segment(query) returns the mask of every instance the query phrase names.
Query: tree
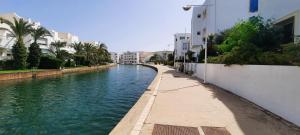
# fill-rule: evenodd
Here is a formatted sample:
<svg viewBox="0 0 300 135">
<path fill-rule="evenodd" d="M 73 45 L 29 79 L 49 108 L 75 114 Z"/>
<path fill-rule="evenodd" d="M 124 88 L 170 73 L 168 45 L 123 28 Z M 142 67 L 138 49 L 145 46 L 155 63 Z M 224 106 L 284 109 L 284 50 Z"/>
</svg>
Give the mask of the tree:
<svg viewBox="0 0 300 135">
<path fill-rule="evenodd" d="M 76 52 L 74 53 L 77 55 L 82 55 L 84 52 L 84 45 L 80 42 L 78 43 L 73 43 L 72 46 Z"/>
<path fill-rule="evenodd" d="M 40 62 L 41 55 L 42 53 L 38 43 L 36 42 L 40 39 L 47 36 L 51 36 L 51 33 L 46 29 L 42 27 L 40 27 L 38 28 L 33 30 L 31 34 L 34 40 L 34 42 L 30 45 L 29 50 L 29 55 L 27 61 L 29 62 L 29 66 L 32 68 L 33 67 L 38 67 L 38 66 Z"/>
<path fill-rule="evenodd" d="M 167 58 L 168 56 L 168 61 L 174 61 L 174 55 L 172 54 L 168 54 Z"/>
<path fill-rule="evenodd" d="M 55 41 L 57 42 L 53 42 L 49 45 L 51 45 L 50 48 L 50 52 L 51 52 L 57 57 L 55 58 L 59 58 L 60 60 L 61 54 L 61 48 L 65 47 L 66 46 L 66 42 Z"/>
<path fill-rule="evenodd" d="M 3 19 L 2 19 L 4 23 L 6 23 L 10 27 L 12 31 L 10 31 L 10 36 L 16 38 L 16 42 L 13 46 L 12 50 L 14 63 L 16 69 L 25 69 L 26 67 L 26 63 L 27 55 L 26 48 L 24 42 L 24 37 L 30 34 L 32 30 L 32 24 L 22 19 L 22 18 L 18 20 L 16 18 L 12 18 L 14 19 L 14 22 L 13 23 L 7 20 Z"/>
<path fill-rule="evenodd" d="M 96 48 L 93 44 L 88 43 L 84 43 L 85 58 L 88 66 L 93 65 L 96 63 L 97 63 L 95 59 L 96 59 L 95 57 L 95 53 L 94 55 Z"/>
</svg>

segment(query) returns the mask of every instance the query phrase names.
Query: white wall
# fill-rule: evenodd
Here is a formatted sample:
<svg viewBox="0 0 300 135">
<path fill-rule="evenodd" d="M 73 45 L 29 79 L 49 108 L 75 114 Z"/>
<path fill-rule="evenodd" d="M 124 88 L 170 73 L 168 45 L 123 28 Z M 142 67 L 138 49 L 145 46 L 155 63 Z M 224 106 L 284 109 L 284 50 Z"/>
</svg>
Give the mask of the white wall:
<svg viewBox="0 0 300 135">
<path fill-rule="evenodd" d="M 254 103 L 274 113 L 299 126 L 300 126 L 300 71 L 300 67 L 292 66 L 276 66 L 254 65 L 244 65 L 246 66 L 233 65 L 228 67 L 221 64 L 208 64 L 207 69 L 207 82 L 213 84 L 230 91 L 240 96 L 245 98 Z M 189 69 L 194 71 L 195 75 L 200 78 L 203 79 L 204 64 L 189 64 Z"/>
</svg>

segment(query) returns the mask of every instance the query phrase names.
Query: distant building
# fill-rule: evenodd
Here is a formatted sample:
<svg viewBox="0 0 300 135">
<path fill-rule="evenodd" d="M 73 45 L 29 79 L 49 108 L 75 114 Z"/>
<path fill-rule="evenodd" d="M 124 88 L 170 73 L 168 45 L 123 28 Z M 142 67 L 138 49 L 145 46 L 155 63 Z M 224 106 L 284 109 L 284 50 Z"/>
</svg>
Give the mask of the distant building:
<svg viewBox="0 0 300 135">
<path fill-rule="evenodd" d="M 115 63 L 119 63 L 119 54 L 114 52 L 110 52 L 112 62 Z"/>
<path fill-rule="evenodd" d="M 139 52 L 139 55 L 140 59 L 139 57 L 140 63 L 145 63 L 149 61 L 151 56 L 155 55 L 154 54 L 154 52 L 147 52 L 141 51 L 143 52 Z"/>
<path fill-rule="evenodd" d="M 120 55 L 120 63 L 123 64 L 138 64 L 140 63 L 139 56 L 139 52 L 128 52 L 130 51 L 126 52 Z"/>
<path fill-rule="evenodd" d="M 184 57 L 186 53 L 187 53 L 190 48 L 190 40 L 191 34 L 189 33 L 178 33 L 174 35 L 174 54 L 175 52 L 174 58 L 177 60 L 184 60 Z"/>
<path fill-rule="evenodd" d="M 150 58 L 156 54 L 163 60 L 168 60 L 168 55 L 173 53 L 173 51 L 163 51 L 151 52 L 147 52 L 141 51 L 143 52 L 139 52 L 140 56 L 140 63 L 146 63 L 150 61 Z"/>
</svg>

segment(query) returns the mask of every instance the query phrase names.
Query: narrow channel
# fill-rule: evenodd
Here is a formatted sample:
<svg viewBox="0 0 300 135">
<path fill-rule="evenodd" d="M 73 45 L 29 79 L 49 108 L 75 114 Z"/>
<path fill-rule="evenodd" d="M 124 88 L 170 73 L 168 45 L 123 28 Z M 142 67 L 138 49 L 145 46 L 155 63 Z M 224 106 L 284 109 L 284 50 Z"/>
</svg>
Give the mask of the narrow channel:
<svg viewBox="0 0 300 135">
<path fill-rule="evenodd" d="M 157 73 L 153 69 L 139 65 L 119 65 L 104 71 L 75 74 L 70 74 L 58 77 L 54 77 L 39 79 L 33 79 L 17 81 L 10 81 L 0 82 L 0 134 L 17 134 L 32 135 L 37 134 L 54 135 L 77 134 L 92 135 L 97 134 L 104 135 L 109 133 L 112 129 L 122 118 L 136 102 L 154 78 Z"/>
</svg>

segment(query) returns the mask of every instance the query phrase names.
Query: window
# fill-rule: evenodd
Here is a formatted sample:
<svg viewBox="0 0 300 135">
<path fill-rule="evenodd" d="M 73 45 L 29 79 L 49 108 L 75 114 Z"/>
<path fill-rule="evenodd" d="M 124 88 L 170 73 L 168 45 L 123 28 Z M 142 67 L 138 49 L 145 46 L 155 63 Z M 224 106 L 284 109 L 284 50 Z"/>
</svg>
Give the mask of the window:
<svg viewBox="0 0 300 135">
<path fill-rule="evenodd" d="M 197 35 L 201 35 L 201 32 L 199 31 L 198 30 Z"/>
<path fill-rule="evenodd" d="M 184 40 L 186 38 L 184 37 L 180 37 L 180 40 Z"/>
<path fill-rule="evenodd" d="M 198 14 L 197 17 L 200 18 L 201 18 L 201 14 Z"/>
<path fill-rule="evenodd" d="M 249 11 L 253 13 L 258 11 L 258 0 L 250 0 L 250 10 Z"/>
<path fill-rule="evenodd" d="M 188 50 L 188 45 L 190 44 L 186 43 L 183 43 L 183 50 Z"/>
<path fill-rule="evenodd" d="M 206 8 L 203 12 L 203 17 L 206 18 L 207 14 L 207 10 Z"/>
</svg>

